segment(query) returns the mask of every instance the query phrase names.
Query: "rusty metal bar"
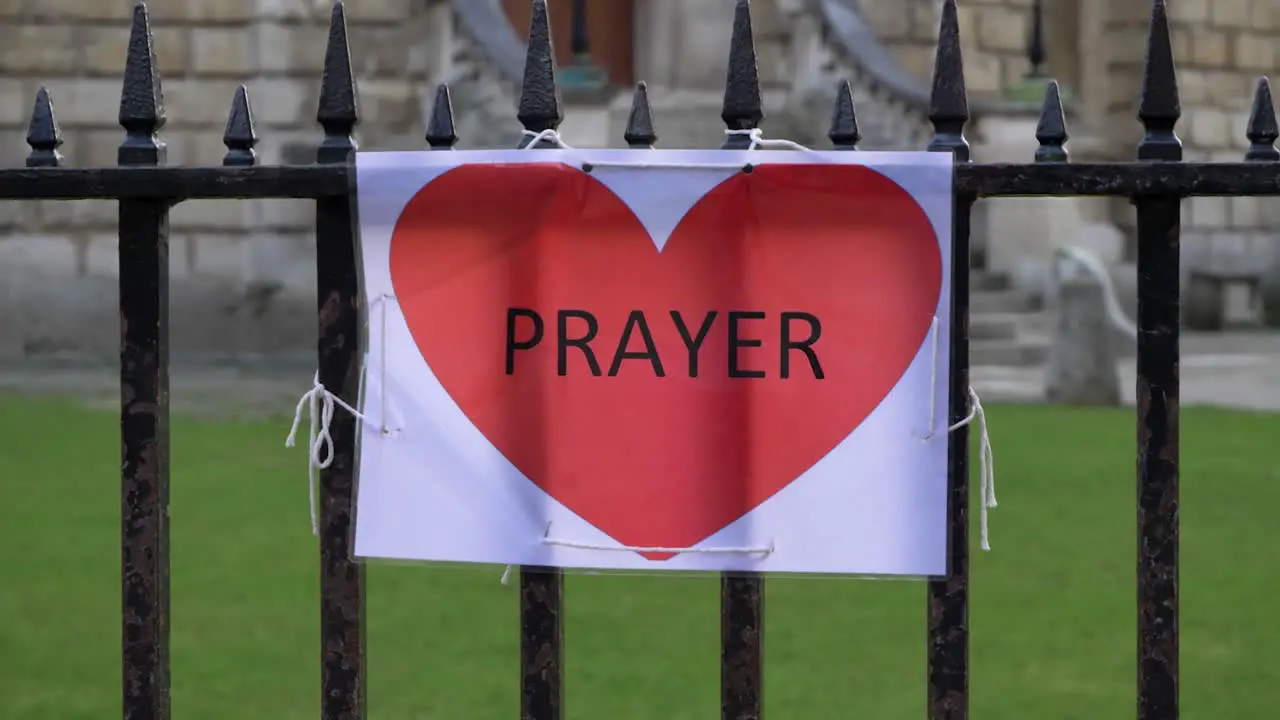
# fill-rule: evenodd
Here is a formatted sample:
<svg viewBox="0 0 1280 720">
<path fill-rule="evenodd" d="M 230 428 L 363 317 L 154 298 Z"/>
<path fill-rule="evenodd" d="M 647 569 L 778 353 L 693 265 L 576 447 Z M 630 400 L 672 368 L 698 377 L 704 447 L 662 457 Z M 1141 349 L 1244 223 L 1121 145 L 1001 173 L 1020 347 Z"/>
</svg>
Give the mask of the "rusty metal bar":
<svg viewBox="0 0 1280 720">
<path fill-rule="evenodd" d="M 928 716 L 930 720 L 964 720 L 969 717 L 969 552 L 968 518 L 969 502 L 968 428 L 963 426 L 950 433 L 948 448 L 948 576 L 928 583 Z M 970 161 L 970 147 L 964 135 L 969 113 L 955 0 L 946 0 L 942 12 L 929 115 L 935 133 L 928 150 L 951 153 L 960 166 Z M 970 220 L 975 198 L 972 194 L 956 194 L 953 210 L 951 297 L 951 332 L 949 406 L 949 425 L 953 425 L 969 415 L 969 335 Z"/>
<path fill-rule="evenodd" d="M 333 451 L 333 462 L 319 473 L 319 537 L 321 652 L 321 717 L 325 720 L 361 720 L 366 714 L 365 591 L 363 566 L 355 560 L 352 547 L 354 514 L 356 419 L 347 412 L 335 413 L 329 428 Z M 354 407 L 357 402 L 360 366 L 360 335 L 355 216 L 347 193 L 318 200 L 316 208 L 318 342 L 318 380 L 330 392 Z M 359 118 L 356 88 L 351 64 L 344 7 L 339 1 L 333 7 L 317 115 L 325 135 L 317 153 L 317 162 L 349 169 L 357 147 L 352 135 Z"/>
<path fill-rule="evenodd" d="M 169 407 L 168 260 L 169 204 L 161 200 L 127 200 L 119 203 L 119 304 L 121 335 L 120 376 L 121 389 L 122 631 L 123 717 L 127 720 L 167 720 L 171 715 L 170 691 L 169 442 Z M 117 153 L 120 166 L 159 166 L 166 161 L 166 148 L 156 135 L 165 122 L 160 79 L 154 63 L 153 41 L 147 10 L 141 3 L 134 9 L 118 120 L 127 134 Z"/>
<path fill-rule="evenodd" d="M 1138 256 L 1137 421 L 1137 519 L 1138 681 L 1137 713 L 1139 720 L 1176 720 L 1179 715 L 1178 555 L 1179 551 L 1179 448 L 1180 200 L 1175 197 L 1140 197 L 1136 198 Z M 1174 131 L 1181 114 L 1166 8 L 1163 0 L 1155 0 L 1150 30 L 1144 79 L 1138 115 L 1145 131 L 1137 152 L 1140 160 L 1175 164 L 1183 159 L 1182 146 Z"/>
</svg>

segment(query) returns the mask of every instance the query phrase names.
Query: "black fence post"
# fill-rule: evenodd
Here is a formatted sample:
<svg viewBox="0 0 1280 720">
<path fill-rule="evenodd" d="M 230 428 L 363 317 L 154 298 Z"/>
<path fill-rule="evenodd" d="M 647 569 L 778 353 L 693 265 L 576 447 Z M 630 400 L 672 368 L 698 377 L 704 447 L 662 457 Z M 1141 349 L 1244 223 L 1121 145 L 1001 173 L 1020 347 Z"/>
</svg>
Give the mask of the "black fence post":
<svg viewBox="0 0 1280 720">
<path fill-rule="evenodd" d="M 1274 145 L 1280 136 L 1280 127 L 1277 123 L 1275 108 L 1268 77 L 1262 77 L 1257 81 L 1252 109 L 1246 128 L 1246 138 L 1251 143 L 1244 159 L 1251 162 L 1272 161 L 1280 161 L 1280 153 Z"/>
<path fill-rule="evenodd" d="M 648 88 L 646 83 L 642 81 L 636 84 L 633 94 L 632 103 L 627 124 L 624 131 L 624 140 L 631 149 L 652 149 L 658 139 L 655 128 L 648 93 Z"/>
<path fill-rule="evenodd" d="M 928 588 L 928 717 L 932 720 L 965 720 L 969 713 L 969 531 L 969 496 L 968 427 L 960 427 L 950 434 L 948 463 L 948 578 L 931 581 Z M 964 132 L 969 113 L 955 0 L 946 0 L 943 7 L 928 116 L 936 132 L 927 150 L 952 153 L 956 163 L 968 164 L 971 153 Z M 962 421 L 969 413 L 969 327 L 970 220 L 976 197 L 971 194 L 955 194 L 951 262 L 951 340 L 948 426 Z"/>
<path fill-rule="evenodd" d="M 1043 0 L 1033 0 L 1027 48 L 1028 70 L 1027 79 L 1031 80 L 1044 78 L 1044 65 L 1047 59 L 1047 52 L 1045 38 Z"/>
<path fill-rule="evenodd" d="M 170 619 L 169 530 L 169 405 L 168 264 L 169 200 L 122 200 L 119 204 L 119 303 L 121 335 L 122 608 L 123 716 L 126 720 L 167 720 L 170 716 L 169 626 Z M 140 2 L 134 7 L 118 121 L 127 134 L 117 153 L 119 166 L 164 166 L 167 152 L 156 133 L 165 123 L 163 97 L 146 6 Z"/>
<path fill-rule="evenodd" d="M 1069 158 L 1065 145 L 1069 138 L 1066 125 L 1065 113 L 1062 104 L 1059 83 L 1052 79 L 1046 86 L 1045 95 L 1035 134 L 1039 146 L 1033 155 L 1036 163 L 1055 162 L 1068 162 Z"/>
<path fill-rule="evenodd" d="M 452 150 L 458 141 L 456 130 L 450 89 L 447 84 L 440 84 L 437 88 L 432 109 L 428 120 L 424 138 L 431 150 L 444 151 Z"/>
<path fill-rule="evenodd" d="M 1176 720 L 1179 714 L 1178 579 L 1179 528 L 1179 434 L 1180 230 L 1181 198 L 1174 194 L 1135 197 L 1138 241 L 1137 435 L 1138 555 L 1137 578 L 1138 620 L 1138 720 Z M 1182 146 L 1174 131 L 1181 114 L 1165 0 L 1154 0 L 1139 116 L 1145 132 L 1136 152 L 1140 161 L 1181 162 Z"/>
<path fill-rule="evenodd" d="M 48 89 L 42 85 L 38 90 L 29 125 L 26 140 L 31 151 L 25 161 L 25 165 L 30 168 L 43 167 L 60 167 L 63 158 L 59 150 L 63 142 Z"/>
<path fill-rule="evenodd" d="M 836 150 L 858 150 L 857 146 L 861 139 L 860 131 L 857 119 L 852 89 L 849 82 L 846 78 L 840 82 L 837 90 L 828 137 Z"/>
<path fill-rule="evenodd" d="M 258 158 L 255 147 L 259 139 L 254 124 L 252 111 L 246 86 L 240 85 L 235 92 L 223 139 L 227 151 L 222 164 L 229 167 L 257 165 Z"/>
<path fill-rule="evenodd" d="M 563 672 L 564 632 L 563 612 L 564 578 L 560 568 L 527 566 L 519 570 L 521 637 L 520 661 L 521 677 L 521 720 L 559 720 L 563 716 L 564 696 Z M 562 103 L 556 80 L 556 63 L 546 0 L 534 0 L 527 46 L 527 54 L 517 113 L 517 117 L 527 134 L 556 130 L 563 119 Z M 535 139 L 534 135 L 525 135 L 519 144 L 521 148 L 545 149 L 558 147 L 550 138 Z"/>
<path fill-rule="evenodd" d="M 330 427 L 333 451 L 333 464 L 320 472 L 319 493 L 321 658 L 321 716 L 326 720 L 359 720 L 365 716 L 364 569 L 353 557 L 353 497 L 354 491 L 356 424 L 354 416 L 340 411 L 333 415 Z M 361 357 L 354 210 L 348 196 L 318 199 L 316 209 L 319 381 L 327 390 L 354 407 L 357 402 Z M 357 147 L 352 135 L 359 120 L 357 91 L 351 65 L 343 3 L 339 0 L 333 6 L 317 115 L 325 135 L 316 155 L 318 164 L 351 164 Z"/>
<path fill-rule="evenodd" d="M 759 573 L 724 573 L 721 579 L 721 696 L 723 720 L 758 720 L 763 715 L 763 649 L 765 580 Z M 759 79 L 749 0 L 738 0 L 735 11 L 722 111 L 722 119 L 728 131 L 757 129 L 763 118 L 763 99 Z M 748 149 L 752 140 L 744 134 L 728 135 L 722 147 L 726 149 Z"/>
</svg>

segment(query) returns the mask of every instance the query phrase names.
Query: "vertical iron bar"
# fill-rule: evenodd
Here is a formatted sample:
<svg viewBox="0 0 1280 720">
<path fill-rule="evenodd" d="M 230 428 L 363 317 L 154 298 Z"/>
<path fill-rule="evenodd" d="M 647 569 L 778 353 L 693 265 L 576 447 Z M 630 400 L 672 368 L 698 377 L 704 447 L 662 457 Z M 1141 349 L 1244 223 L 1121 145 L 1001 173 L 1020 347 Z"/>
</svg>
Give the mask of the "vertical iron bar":
<svg viewBox="0 0 1280 720">
<path fill-rule="evenodd" d="M 658 139 L 654 125 L 648 93 L 647 84 L 642 81 L 636 84 L 633 94 L 633 98 L 628 120 L 624 133 L 624 140 L 630 149 L 652 149 Z"/>
<path fill-rule="evenodd" d="M 587 0 L 573 0 L 571 8 L 572 15 L 571 36 L 571 50 L 575 62 L 586 64 L 590 62 L 590 45 Z"/>
<path fill-rule="evenodd" d="M 560 568 L 531 566 L 520 568 L 521 670 L 521 720 L 561 720 L 564 703 L 563 672 L 563 610 L 564 578 Z M 518 119 L 527 132 L 534 133 L 557 129 L 563 118 L 562 104 L 556 80 L 556 67 L 546 0 L 534 0 L 527 46 L 527 54 L 517 114 Z M 556 144 L 543 138 L 533 148 L 555 148 Z M 528 147 L 534 138 L 525 136 L 519 146 Z"/>
<path fill-rule="evenodd" d="M 950 433 L 948 448 L 948 577 L 928 583 L 928 717 L 932 720 L 966 720 L 969 714 L 969 500 L 968 427 L 961 427 Z M 955 0 L 945 0 L 941 19 L 929 116 L 936 132 L 928 148 L 932 152 L 950 152 L 958 163 L 970 162 L 970 147 L 963 134 L 969 115 Z M 969 327 L 970 221 L 975 196 L 955 195 L 952 241 L 949 425 L 953 425 L 969 415 Z"/>
<path fill-rule="evenodd" d="M 1061 102 L 1059 82 L 1051 79 L 1047 84 L 1035 135 L 1039 145 L 1034 154 L 1034 159 L 1036 163 L 1055 162 L 1069 162 L 1069 156 L 1064 146 L 1069 138 L 1066 126 L 1065 114 Z"/>
<path fill-rule="evenodd" d="M 764 577 L 756 573 L 724 573 L 721 579 L 721 684 L 722 720 L 759 720 L 763 713 Z M 763 103 L 758 70 L 749 0 L 738 0 L 735 10 L 721 119 L 729 130 L 749 130 L 758 128 L 763 117 Z M 751 139 L 742 135 L 728 135 L 723 145 L 723 149 L 748 149 Z"/>
<path fill-rule="evenodd" d="M 1137 712 L 1139 720 L 1176 720 L 1179 714 L 1178 571 L 1179 531 L 1179 402 L 1180 214 L 1181 198 L 1175 196 L 1135 197 L 1138 242 L 1137 449 L 1137 507 L 1138 691 Z M 1141 161 L 1181 162 L 1182 146 L 1174 131 L 1181 112 L 1165 0 L 1154 0 L 1142 94 L 1138 115 L 1145 131 L 1136 154 Z"/>
<path fill-rule="evenodd" d="M 258 158 L 255 147 L 259 139 L 255 127 L 246 85 L 241 85 L 236 88 L 224 133 L 224 145 L 227 149 L 223 162 L 223 166 L 256 166 Z"/>
<path fill-rule="evenodd" d="M 1033 0 L 1030 28 L 1028 37 L 1027 56 L 1029 64 L 1027 79 L 1039 79 L 1043 77 L 1043 67 L 1047 58 L 1044 24 L 1044 13 L 1042 0 Z"/>
<path fill-rule="evenodd" d="M 29 125 L 26 139 L 31 151 L 25 161 L 26 167 L 60 167 L 63 158 L 59 150 L 63 142 L 48 89 L 42 85 L 38 90 Z"/>
<path fill-rule="evenodd" d="M 366 702 L 364 584 L 363 568 L 353 556 L 354 499 L 356 423 L 351 413 L 335 412 L 330 424 L 333 453 L 331 465 L 320 472 L 319 489 L 321 661 L 321 717 L 325 720 L 359 720 L 365 716 Z M 360 364 L 359 305 L 354 213 L 348 197 L 318 199 L 316 207 L 318 341 L 318 380 L 329 392 L 356 407 Z M 357 91 L 352 70 L 344 7 L 340 0 L 333 5 L 317 114 L 324 136 L 317 153 L 318 164 L 352 163 L 357 146 L 351 134 L 359 120 Z"/>
<path fill-rule="evenodd" d="M 455 124 L 450 89 L 448 85 L 443 83 L 438 85 L 424 136 L 431 150 L 452 150 L 458 141 Z"/>
<path fill-rule="evenodd" d="M 119 202 L 119 305 L 121 328 L 121 380 L 122 624 L 123 717 L 127 720 L 166 720 L 171 716 L 169 648 L 170 595 L 169 572 L 169 419 L 168 254 L 169 202 L 132 200 Z M 166 148 L 156 135 L 166 121 L 147 8 L 140 2 L 134 7 L 119 115 L 127 136 L 117 151 L 119 166 L 159 166 L 165 164 Z"/>
<path fill-rule="evenodd" d="M 856 151 L 861 138 L 851 86 L 846 78 L 838 86 L 828 136 L 836 150 Z"/>
<path fill-rule="evenodd" d="M 1245 156 L 1245 161 L 1266 161 L 1273 162 L 1280 161 L 1280 153 L 1274 145 L 1280 136 L 1280 125 L 1278 127 L 1274 103 L 1268 77 L 1263 77 L 1257 80 L 1253 105 L 1246 129 L 1246 138 L 1250 143 L 1250 147 Z"/>
</svg>

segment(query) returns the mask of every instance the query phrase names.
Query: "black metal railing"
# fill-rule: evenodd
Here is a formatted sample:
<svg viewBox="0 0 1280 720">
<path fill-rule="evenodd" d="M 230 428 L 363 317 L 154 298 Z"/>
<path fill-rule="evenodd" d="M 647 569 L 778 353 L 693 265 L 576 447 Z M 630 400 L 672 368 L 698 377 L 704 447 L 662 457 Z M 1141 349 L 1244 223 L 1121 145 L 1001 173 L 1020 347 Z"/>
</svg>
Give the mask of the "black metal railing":
<svg viewBox="0 0 1280 720">
<path fill-rule="evenodd" d="M 0 169 L 0 200 L 119 199 L 119 269 L 121 340 L 123 716 L 135 720 L 163 720 L 169 717 L 169 557 L 168 218 L 173 203 L 200 198 L 307 198 L 316 200 L 318 358 L 320 383 L 350 404 L 356 402 L 359 344 L 356 240 L 349 195 L 358 107 L 342 2 L 333 7 L 317 117 L 323 130 L 314 165 L 259 167 L 249 95 L 241 88 L 232 99 L 223 167 L 167 167 L 160 132 L 165 118 L 147 11 L 140 3 L 134 11 L 119 117 L 125 136 L 115 168 L 60 168 L 60 135 L 47 90 L 40 89 L 31 118 L 27 168 Z M 969 118 L 955 0 L 945 1 L 928 115 L 936 131 L 928 150 L 951 153 L 956 159 L 953 258 L 969 258 L 969 216 L 977 198 L 1004 196 L 1122 196 L 1136 204 L 1138 244 L 1137 468 L 1138 614 L 1136 715 L 1144 720 L 1172 720 L 1178 716 L 1179 380 L 1179 232 L 1181 199 L 1197 195 L 1280 195 L 1276 120 L 1268 84 L 1260 81 L 1246 134 L 1252 145 L 1242 162 L 1186 163 L 1175 130 L 1180 108 L 1165 2 L 1154 0 L 1138 117 L 1144 130 L 1134 163 L 1069 164 L 1065 147 L 1068 134 L 1056 85 L 1050 84 L 1037 133 L 1036 163 L 974 164 L 964 134 Z M 341 412 L 332 419 L 333 462 L 320 473 L 321 716 L 335 720 L 365 716 L 364 583 L 362 569 L 350 553 L 356 419 Z M 927 584 L 928 716 L 935 720 L 959 720 L 969 715 L 969 475 L 967 430 L 956 431 L 949 455 L 949 576 Z M 554 568 L 525 567 L 520 572 L 522 718 L 554 720 L 563 717 L 563 575 Z M 748 575 L 723 578 L 721 615 L 722 717 L 728 720 L 759 718 L 762 713 L 763 578 Z M 517 118 L 532 133 L 559 127 L 562 117 L 545 0 L 533 0 L 534 9 Z M 722 115 L 728 129 L 756 129 L 764 117 L 748 0 L 737 0 Z M 968 414 L 969 268 L 959 261 L 953 269 L 950 417 L 953 424 Z M 859 138 L 852 95 L 846 82 L 836 94 L 830 138 L 837 148 L 855 151 Z M 440 87 L 425 132 L 430 148 L 447 152 L 457 141 L 448 88 Z M 658 140 L 644 84 L 637 86 L 625 140 L 633 148 L 651 148 Z M 724 147 L 745 147 L 748 138 L 731 134 Z"/>
</svg>

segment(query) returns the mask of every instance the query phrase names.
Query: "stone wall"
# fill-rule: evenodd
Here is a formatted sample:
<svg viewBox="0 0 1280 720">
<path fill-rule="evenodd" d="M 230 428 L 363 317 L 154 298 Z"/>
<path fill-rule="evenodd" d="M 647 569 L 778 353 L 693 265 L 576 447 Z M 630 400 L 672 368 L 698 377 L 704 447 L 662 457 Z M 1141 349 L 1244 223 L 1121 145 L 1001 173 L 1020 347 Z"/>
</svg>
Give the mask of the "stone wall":
<svg viewBox="0 0 1280 720">
<path fill-rule="evenodd" d="M 224 122 L 236 85 L 249 85 L 264 163 L 309 161 L 320 133 L 314 119 L 331 0 L 150 0 L 169 121 L 163 132 L 171 164 L 220 163 Z M 274 353 L 311 348 L 314 335 L 312 204 L 303 201 L 185 202 L 174 209 L 171 248 L 173 331 L 177 353 Z M 0 358 L 90 353 L 113 358 L 117 342 L 115 205 L 108 202 L 0 203 L 0 295 L 14 311 L 0 316 Z M 63 150 L 70 165 L 112 165 L 123 133 L 115 122 L 132 0 L 0 0 L 0 163 L 22 164 L 26 122 L 38 85 L 49 85 L 66 142 Z M 446 0 L 347 0 L 350 39 L 362 104 L 361 144 L 367 148 L 418 148 L 429 94 L 437 81 L 453 81 L 463 146 L 494 146 L 511 142 L 514 87 L 497 77 L 477 48 L 459 31 Z M 1269 0 L 1178 0 L 1170 4 L 1185 118 L 1180 127 L 1189 159 L 1239 158 L 1253 81 L 1280 62 L 1280 3 Z M 841 75 L 852 78 L 868 146 L 919 147 L 923 128 L 917 112 L 860 85 L 858 69 L 833 50 L 807 0 L 753 0 L 753 11 L 770 134 L 821 143 L 832 83 Z M 637 74 L 650 82 L 662 144 L 669 147 L 709 147 L 723 139 L 719 113 L 734 7 L 727 0 L 647 0 L 638 7 Z M 1146 0 L 1051 0 L 1050 55 L 1064 76 L 1081 78 L 1074 137 L 1094 136 L 1100 157 L 1132 158 L 1149 4 Z M 1189 264 L 1261 266 L 1276 244 L 1268 227 L 1280 218 L 1280 205 L 1265 200 L 1204 198 L 1187 201 L 1185 236 Z M 1025 49 L 1031 0 L 964 0 L 959 8 L 968 83 L 974 96 L 994 96 L 1026 73 Z M 860 0 L 862 12 L 903 65 L 927 80 L 938 23 L 937 0 Z M 623 96 L 605 121 L 614 145 L 627 112 Z M 1131 226 L 1132 208 L 1119 201 L 1111 214 L 1119 225 Z"/>
<path fill-rule="evenodd" d="M 1187 160 L 1240 160 L 1248 144 L 1244 134 L 1257 78 L 1274 73 L 1280 64 L 1280 3 L 1275 0 L 1176 0 L 1168 3 L 1183 115 L 1178 128 Z M 1072 131 L 1078 148 L 1088 148 L 1074 157 L 1089 160 L 1131 160 L 1142 131 L 1136 115 L 1142 80 L 1151 9 L 1149 0 L 1051 0 L 1046 16 L 1050 74 L 1067 79 L 1074 92 Z M 1267 267 L 1280 261 L 1280 240 L 1273 228 L 1280 219 L 1280 200 L 1256 198 L 1193 198 L 1184 203 L 1184 268 L 1214 268 L 1232 272 Z M 967 0 L 958 6 L 965 56 L 966 79 L 973 96 L 995 95 L 1024 76 L 1031 0 Z M 860 0 L 860 10 L 905 66 L 924 79 L 930 76 L 937 21 L 936 0 Z M 1107 213 L 1129 238 L 1120 255 L 1132 261 L 1135 256 L 1132 207 L 1122 199 L 1112 201 Z M 978 128 L 976 155 L 980 161 L 982 142 L 1003 143 L 1001 138 L 985 137 Z"/>
<path fill-rule="evenodd" d="M 962 40 L 967 86 L 974 95 L 996 95 L 1007 85 L 1021 80 L 1029 70 L 1026 56 L 1031 0 L 966 0 L 957 7 Z M 864 18 L 905 68 L 922 78 L 927 78 L 932 74 L 934 51 L 939 25 L 939 2 L 935 0 L 860 0 L 858 6 Z"/>
<path fill-rule="evenodd" d="M 220 164 L 224 151 L 221 138 L 236 85 L 248 84 L 263 162 L 311 162 L 320 133 L 315 116 L 330 10 L 328 0 L 150 0 L 149 5 L 168 118 L 161 136 L 168 146 L 169 164 Z M 305 201 L 217 202 L 185 202 L 173 209 L 170 244 L 172 325 L 176 353 L 243 355 L 308 349 L 314 344 L 314 291 L 313 204 Z M 20 166 L 25 155 L 25 127 L 38 85 L 48 85 L 64 139 L 67 165 L 112 165 L 123 134 L 116 121 L 132 0 L 0 0 L 0 162 Z M 0 320 L 0 357 L 64 355 L 113 357 L 117 343 L 115 202 L 78 202 L 0 204 L 0 293 L 13 311 Z M 350 42 L 362 100 L 361 142 L 363 147 L 388 148 L 420 146 L 424 93 L 450 63 L 448 37 L 433 43 L 430 28 L 450 28 L 448 15 L 441 24 L 438 3 L 403 0 L 358 0 L 347 3 Z"/>
<path fill-rule="evenodd" d="M 1270 0 L 1180 0 L 1171 4 L 1172 38 L 1178 63 L 1183 116 L 1179 134 L 1187 145 L 1188 160 L 1240 160 L 1249 145 L 1245 134 L 1255 83 L 1259 77 L 1275 73 L 1280 47 L 1280 4 Z M 1280 204 L 1274 198 L 1191 198 L 1184 207 L 1185 263 L 1234 271 L 1267 266 L 1276 255 L 1278 237 L 1274 229 L 1280 218 Z"/>
</svg>

